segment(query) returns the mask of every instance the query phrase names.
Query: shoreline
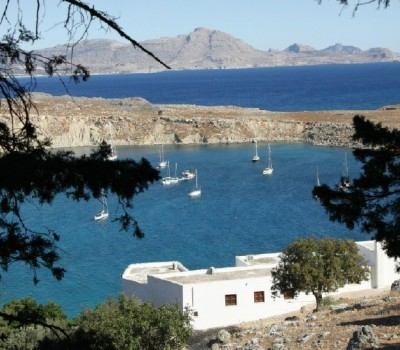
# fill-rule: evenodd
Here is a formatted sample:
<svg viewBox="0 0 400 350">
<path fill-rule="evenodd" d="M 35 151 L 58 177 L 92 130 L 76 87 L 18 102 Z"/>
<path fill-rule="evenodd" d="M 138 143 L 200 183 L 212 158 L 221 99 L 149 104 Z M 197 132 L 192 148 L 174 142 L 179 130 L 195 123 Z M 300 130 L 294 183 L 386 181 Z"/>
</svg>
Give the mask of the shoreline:
<svg viewBox="0 0 400 350">
<path fill-rule="evenodd" d="M 260 142 L 303 142 L 321 146 L 355 147 L 360 146 L 352 141 L 353 129 L 352 120 L 355 115 L 362 115 L 374 122 L 390 128 L 400 128 L 400 105 L 384 106 L 376 110 L 339 110 L 317 111 L 281 112 L 261 110 L 257 108 L 245 108 L 234 106 L 212 106 L 153 104 L 140 97 L 113 99 L 60 96 L 53 96 L 42 93 L 33 93 L 33 99 L 39 114 L 32 114 L 31 119 L 38 127 L 39 133 L 52 139 L 54 148 L 87 146 L 92 147 L 97 145 L 103 140 L 110 141 L 109 129 L 112 125 L 114 145 L 122 146 L 176 144 L 220 144 Z M 10 123 L 7 108 L 2 104 L 0 111 L 0 119 Z"/>
</svg>

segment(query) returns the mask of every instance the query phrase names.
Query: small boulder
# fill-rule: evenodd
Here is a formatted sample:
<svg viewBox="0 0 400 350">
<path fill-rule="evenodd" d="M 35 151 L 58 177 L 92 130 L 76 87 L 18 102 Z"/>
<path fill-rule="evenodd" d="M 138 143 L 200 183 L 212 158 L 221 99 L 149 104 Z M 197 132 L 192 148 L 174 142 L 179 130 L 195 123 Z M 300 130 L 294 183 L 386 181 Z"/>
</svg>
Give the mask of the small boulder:
<svg viewBox="0 0 400 350">
<path fill-rule="evenodd" d="M 307 342 L 315 336 L 315 334 L 313 333 L 305 333 L 305 334 L 298 336 L 296 340 L 299 343 L 305 343 Z"/>
<path fill-rule="evenodd" d="M 217 337 L 218 341 L 221 341 L 219 342 L 223 343 L 227 342 L 230 338 L 230 333 L 224 329 L 222 329 L 218 331 Z"/>
<path fill-rule="evenodd" d="M 288 316 L 290 317 L 286 317 L 285 320 L 286 321 L 299 321 L 299 317 L 297 316 Z"/>
<path fill-rule="evenodd" d="M 395 280 L 392 284 L 391 287 L 391 291 L 398 292 L 400 292 L 400 279 L 399 280 Z"/>
<path fill-rule="evenodd" d="M 270 328 L 269 329 L 269 335 L 273 336 L 274 335 L 278 335 L 279 337 L 280 333 L 280 326 L 277 324 L 272 324 Z"/>
<path fill-rule="evenodd" d="M 365 349 L 367 346 L 372 349 L 378 349 L 379 347 L 379 342 L 375 335 L 374 334 L 372 328 L 368 326 L 364 326 L 359 330 L 354 332 L 353 335 L 352 340 L 351 338 L 348 344 L 347 349 L 348 350 L 356 350 Z"/>
<path fill-rule="evenodd" d="M 305 321 L 308 322 L 316 321 L 318 318 L 316 315 L 312 314 L 311 315 L 307 315 L 305 318 Z"/>
<path fill-rule="evenodd" d="M 287 350 L 287 349 L 284 344 L 285 342 L 283 338 L 276 338 L 272 343 L 271 350 Z"/>
</svg>

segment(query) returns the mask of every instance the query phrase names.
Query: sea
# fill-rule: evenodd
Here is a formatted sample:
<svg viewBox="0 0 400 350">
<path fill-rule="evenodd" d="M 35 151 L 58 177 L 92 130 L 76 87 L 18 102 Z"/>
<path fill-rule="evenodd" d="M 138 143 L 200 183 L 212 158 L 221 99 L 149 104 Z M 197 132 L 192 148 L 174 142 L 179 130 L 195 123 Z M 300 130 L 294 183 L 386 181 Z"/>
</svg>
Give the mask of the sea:
<svg viewBox="0 0 400 350">
<path fill-rule="evenodd" d="M 178 177 L 184 169 L 197 169 L 199 186 L 203 190 L 200 198 L 192 198 L 187 195 L 195 185 L 195 180 L 182 181 L 175 185 L 163 186 L 160 182 L 150 185 L 149 189 L 135 197 L 132 212 L 145 234 L 143 239 L 134 238 L 131 233 L 123 232 L 113 220 L 121 210 L 114 195 L 108 193 L 109 219 L 98 223 L 93 217 L 102 208 L 98 200 L 75 202 L 60 194 L 51 205 L 25 204 L 21 210 L 27 225 L 38 229 L 51 228 L 61 235 L 60 247 L 61 263 L 68 271 L 62 281 L 57 281 L 44 269 L 39 269 L 39 285 L 32 284 L 33 275 L 31 270 L 22 264 L 13 264 L 7 272 L 2 271 L 0 303 L 4 304 L 13 298 L 31 296 L 41 303 L 52 301 L 60 304 L 69 317 L 76 317 L 84 308 L 91 308 L 122 291 L 121 275 L 128 264 L 157 261 L 178 261 L 190 269 L 233 266 L 237 255 L 279 252 L 294 239 L 311 236 L 367 240 L 371 238 L 357 227 L 351 231 L 342 225 L 330 221 L 328 215 L 310 193 L 316 184 L 318 171 L 320 182 L 335 186 L 347 165 L 350 177 L 357 177 L 361 168 L 347 148 L 314 146 L 303 143 L 270 143 L 274 173 L 269 176 L 263 175 L 261 170 L 266 166 L 268 143 L 258 142 L 258 150 L 261 160 L 255 163 L 251 161 L 254 151 L 254 144 L 188 145 L 164 145 L 164 156 L 171 164 L 170 173 L 174 175 L 176 163 Z M 59 95 L 70 94 L 74 96 L 109 98 L 141 97 L 156 104 L 232 105 L 276 111 L 335 110 L 369 110 L 400 103 L 400 62 L 372 64 L 332 65 L 225 70 L 172 71 L 148 74 L 106 75 L 92 76 L 87 83 L 75 84 L 65 80 L 61 84 L 58 78 L 41 77 L 36 80 L 35 91 Z M 145 157 L 156 167 L 159 160 L 159 145 L 151 146 L 117 147 L 119 159 L 128 158 L 138 160 Z M 73 148 L 77 155 L 90 153 L 91 147 Z M 23 83 L 29 84 L 29 79 L 21 79 Z M 164 168 L 160 175 L 168 175 Z"/>
</svg>

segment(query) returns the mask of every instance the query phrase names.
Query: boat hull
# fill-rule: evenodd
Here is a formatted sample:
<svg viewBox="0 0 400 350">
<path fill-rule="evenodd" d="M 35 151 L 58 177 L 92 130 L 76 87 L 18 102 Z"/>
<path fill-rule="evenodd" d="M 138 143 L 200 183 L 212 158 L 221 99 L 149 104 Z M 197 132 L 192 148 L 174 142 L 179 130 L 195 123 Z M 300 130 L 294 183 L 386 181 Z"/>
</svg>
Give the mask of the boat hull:
<svg viewBox="0 0 400 350">
<path fill-rule="evenodd" d="M 263 175 L 271 175 L 273 173 L 273 169 L 271 168 L 265 168 L 263 171 Z"/>
<path fill-rule="evenodd" d="M 197 189 L 199 190 L 195 190 L 188 193 L 190 194 L 187 194 L 191 197 L 197 197 L 201 196 L 201 190 Z"/>
<path fill-rule="evenodd" d="M 109 215 L 110 214 L 104 211 L 102 211 L 94 216 L 94 220 L 98 221 L 107 219 Z"/>
</svg>

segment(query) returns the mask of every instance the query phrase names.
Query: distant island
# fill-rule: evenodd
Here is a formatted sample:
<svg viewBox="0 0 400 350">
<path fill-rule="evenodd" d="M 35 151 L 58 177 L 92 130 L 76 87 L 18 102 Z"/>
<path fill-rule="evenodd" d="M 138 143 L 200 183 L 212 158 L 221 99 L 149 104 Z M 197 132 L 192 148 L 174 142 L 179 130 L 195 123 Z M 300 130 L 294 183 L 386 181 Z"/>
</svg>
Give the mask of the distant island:
<svg viewBox="0 0 400 350">
<path fill-rule="evenodd" d="M 203 28 L 196 28 L 193 32 L 172 38 L 162 38 L 144 41 L 139 44 L 152 52 L 174 70 L 223 69 L 256 68 L 262 67 L 334 64 L 368 63 L 400 61 L 400 55 L 385 48 L 371 48 L 364 51 L 356 47 L 339 44 L 335 44 L 319 51 L 307 45 L 297 44 L 291 45 L 284 50 L 271 49 L 264 51 L 256 49 L 241 40 L 221 31 Z M 153 59 L 138 49 L 133 48 L 131 44 L 124 44 L 113 40 L 95 39 L 82 41 L 74 48 L 73 55 L 74 61 L 87 67 L 92 74 L 145 73 L 160 71 L 166 69 Z M 36 52 L 49 57 L 61 54 L 70 54 L 70 49 L 63 44 L 52 48 L 41 49 Z"/>
</svg>

